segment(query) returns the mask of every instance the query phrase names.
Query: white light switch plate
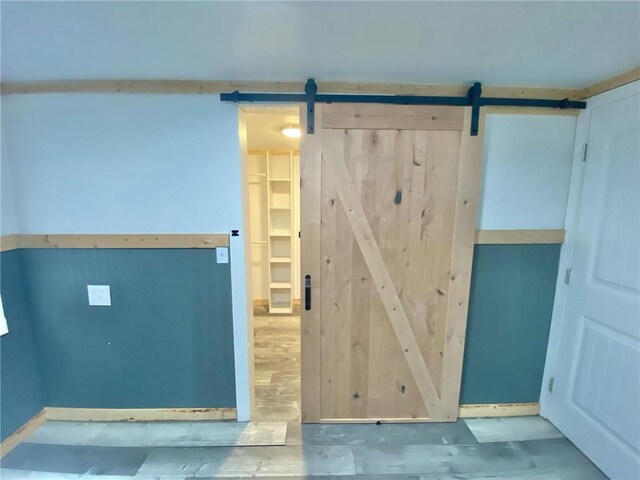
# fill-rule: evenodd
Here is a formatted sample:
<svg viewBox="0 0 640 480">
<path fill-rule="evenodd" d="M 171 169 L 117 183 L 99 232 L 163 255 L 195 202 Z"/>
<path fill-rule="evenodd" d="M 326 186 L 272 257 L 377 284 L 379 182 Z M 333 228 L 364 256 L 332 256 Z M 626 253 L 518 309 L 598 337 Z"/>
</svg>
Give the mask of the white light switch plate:
<svg viewBox="0 0 640 480">
<path fill-rule="evenodd" d="M 230 263 L 229 262 L 229 251 L 227 247 L 217 247 L 216 250 L 216 259 L 217 263 L 222 264 Z"/>
<path fill-rule="evenodd" d="M 111 306 L 110 285 L 87 285 L 89 304 L 91 306 Z"/>
</svg>

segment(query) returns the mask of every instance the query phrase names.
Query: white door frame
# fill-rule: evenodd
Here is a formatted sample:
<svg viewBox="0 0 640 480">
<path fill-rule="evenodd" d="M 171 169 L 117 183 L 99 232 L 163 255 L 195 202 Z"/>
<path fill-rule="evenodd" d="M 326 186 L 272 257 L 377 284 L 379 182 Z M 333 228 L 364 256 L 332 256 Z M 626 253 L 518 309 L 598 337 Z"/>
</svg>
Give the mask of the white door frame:
<svg viewBox="0 0 640 480">
<path fill-rule="evenodd" d="M 638 94 L 640 87 L 640 80 L 628 84 L 592 97 L 587 100 L 587 108 L 579 114 L 577 122 L 572 169 L 565 221 L 565 239 L 561 249 L 558 275 L 544 372 L 540 396 L 540 416 L 549 417 L 550 381 L 554 378 L 557 365 L 558 354 L 564 346 L 561 342 L 561 334 L 564 327 L 568 288 L 565 279 L 567 269 L 571 268 L 576 230 L 579 217 L 579 211 L 585 165 L 583 159 L 584 149 L 589 137 L 589 129 L 591 110 L 596 107 Z"/>
<path fill-rule="evenodd" d="M 242 229 L 238 237 L 230 236 L 233 333 L 235 372 L 236 418 L 238 422 L 250 421 L 255 398 L 254 357 L 253 293 L 251 251 L 248 176 L 247 135 L 245 112 L 242 105 L 236 105 L 239 142 L 239 169 L 232 169 L 233 174 L 228 177 L 230 187 L 236 185 L 237 189 L 229 188 L 228 205 L 229 218 L 241 220 L 240 224 Z M 257 102 L 251 106 L 278 107 L 282 104 L 266 104 Z"/>
<path fill-rule="evenodd" d="M 234 361 L 236 408 L 236 419 L 240 422 L 245 422 L 250 420 L 254 398 L 253 373 L 253 307 L 249 214 L 249 207 L 246 147 L 246 129 L 244 113 L 237 105 L 238 137 L 239 168 L 229 168 L 228 209 L 229 218 L 238 221 L 231 224 L 241 229 L 238 236 L 230 235 L 231 279 L 232 313 L 234 354 Z"/>
</svg>

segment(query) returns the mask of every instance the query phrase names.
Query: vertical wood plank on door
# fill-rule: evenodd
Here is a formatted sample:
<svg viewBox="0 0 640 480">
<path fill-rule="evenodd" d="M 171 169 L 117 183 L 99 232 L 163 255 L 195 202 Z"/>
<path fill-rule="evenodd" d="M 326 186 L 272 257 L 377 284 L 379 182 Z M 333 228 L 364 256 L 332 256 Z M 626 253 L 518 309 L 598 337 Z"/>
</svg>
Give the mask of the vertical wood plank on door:
<svg viewBox="0 0 640 480">
<path fill-rule="evenodd" d="M 406 228 L 408 221 L 408 186 L 411 169 L 407 167 L 412 161 L 415 136 L 422 132 L 390 130 L 392 131 L 368 131 L 370 142 L 375 148 L 377 156 L 363 158 L 375 172 L 375 201 L 373 210 L 377 219 L 377 227 L 373 234 L 389 272 L 395 290 L 400 298 L 405 288 L 403 275 L 407 257 L 407 241 Z M 426 406 L 398 341 L 388 341 L 397 338 L 379 294 L 375 294 L 374 339 L 370 367 L 375 373 L 371 386 L 370 395 L 374 400 L 369 411 L 372 417 L 387 418 L 394 416 L 404 416 L 408 418 L 427 417 Z M 365 210 L 368 219 L 373 215 Z"/>
<path fill-rule="evenodd" d="M 325 393 L 320 411 L 321 418 L 348 417 L 351 393 L 350 378 L 351 324 L 350 320 L 351 302 L 351 246 L 353 239 L 348 219 L 340 206 L 333 183 L 327 175 L 322 176 L 322 225 L 327 227 L 322 230 L 321 248 L 322 252 L 321 273 L 322 311 L 329 312 L 321 321 L 321 354 L 323 358 L 321 370 L 321 387 Z M 337 147 L 344 156 L 344 139 L 340 138 L 341 142 Z"/>
<path fill-rule="evenodd" d="M 428 366 L 440 393 L 441 370 L 446 323 L 440 320 L 447 317 L 447 295 L 450 280 L 449 275 L 455 206 L 455 190 L 449 186 L 456 184 L 460 132 L 454 131 L 429 132 L 417 132 L 411 165 L 412 176 L 406 199 L 410 209 L 408 222 L 403 229 L 408 240 L 406 265 L 403 265 L 405 281 L 400 295 Z"/>
<path fill-rule="evenodd" d="M 301 313 L 301 348 L 304 353 L 301 357 L 301 402 L 303 422 L 316 422 L 320 420 L 320 367 L 321 363 L 320 340 L 320 326 L 321 312 L 319 283 L 321 279 L 321 190 L 321 152 L 320 135 L 304 135 L 301 142 L 301 159 L 300 174 L 301 190 L 300 194 L 301 202 L 301 266 L 302 286 L 304 290 L 304 275 L 311 275 L 311 300 L 314 306 L 308 311 L 302 308 Z M 306 106 L 302 105 L 300 109 L 301 129 L 306 132 Z M 316 105 L 316 128 L 321 129 L 321 105 Z M 304 305 L 304 292 L 302 304 Z"/>
<path fill-rule="evenodd" d="M 450 271 L 452 263 L 452 249 L 456 201 L 456 189 L 450 187 L 457 184 L 461 133 L 454 131 L 446 132 L 427 132 L 427 163 L 429 173 L 426 186 L 426 210 L 425 217 L 429 219 L 424 232 L 425 241 L 422 251 L 426 257 L 423 266 L 427 277 L 424 281 L 429 331 L 425 339 L 430 340 L 423 345 L 428 368 L 432 373 L 440 394 L 443 377 L 442 370 L 446 330 L 448 315 L 448 296 L 450 288 Z"/>
<path fill-rule="evenodd" d="M 429 351 L 426 347 L 429 340 L 429 317 L 428 300 L 425 296 L 427 279 L 430 274 L 426 261 L 428 235 L 426 235 L 430 216 L 430 202 L 427 197 L 427 152 L 429 132 L 415 131 L 411 151 L 405 153 L 407 161 L 407 182 L 402 193 L 402 204 L 406 205 L 407 213 L 406 224 L 398 228 L 402 236 L 406 238 L 406 257 L 401 265 L 397 265 L 398 275 L 402 275 L 402 282 L 403 288 L 399 290 L 399 294 L 424 358 L 427 362 Z M 415 417 L 426 417 L 427 413 L 423 405 L 414 406 Z M 430 370 L 436 384 L 436 389 L 439 390 L 434 372 Z"/>
<path fill-rule="evenodd" d="M 410 175 L 411 171 L 406 164 L 411 157 L 416 134 L 421 133 L 411 130 L 389 130 L 376 133 L 384 149 L 386 169 L 382 177 L 378 177 L 378 190 L 380 198 L 381 222 L 376 240 L 382 257 L 390 276 L 392 284 L 404 311 L 404 305 L 400 299 L 405 287 L 403 274 L 407 263 L 407 244 L 406 227 L 408 223 L 406 175 Z M 419 409 L 424 403 L 398 342 L 391 342 L 394 352 L 386 361 L 392 369 L 390 373 L 395 382 L 387 382 L 393 393 L 389 395 L 388 409 L 385 413 L 385 418 L 395 412 L 401 411 L 408 416 L 417 417 Z M 426 409 L 422 409 L 421 416 L 427 415 Z M 406 314 L 407 319 L 411 328 L 410 315 Z M 389 338 L 394 338 L 392 329 Z M 384 322 L 389 326 L 389 321 Z"/>
<path fill-rule="evenodd" d="M 327 314 L 318 320 L 321 332 L 320 341 L 321 360 L 320 375 L 320 386 L 322 393 L 320 408 L 320 418 L 326 418 L 334 415 L 333 408 L 336 403 L 339 392 L 338 380 L 345 372 L 339 370 L 339 365 L 343 359 L 339 358 L 341 338 L 344 334 L 342 327 L 339 309 L 336 309 L 336 291 L 335 270 L 341 267 L 335 258 L 337 240 L 335 235 L 330 235 L 337 229 L 336 214 L 338 209 L 333 186 L 330 178 L 326 175 L 322 175 L 321 182 L 321 222 L 322 226 L 320 276 L 318 280 L 320 284 L 321 297 L 319 298 L 321 310 Z M 314 135 L 318 135 L 317 131 Z"/>
<path fill-rule="evenodd" d="M 345 164 L 359 163 L 362 169 L 369 172 L 368 182 L 371 190 L 371 199 L 368 204 L 362 203 L 363 209 L 385 262 L 393 263 L 394 268 L 390 269 L 392 280 L 397 282 L 397 270 L 395 258 L 405 256 L 403 228 L 399 228 L 402 222 L 396 223 L 396 212 L 404 205 L 400 198 L 407 171 L 401 158 L 411 158 L 401 155 L 410 152 L 411 146 L 399 146 L 400 143 L 411 142 L 412 132 L 382 131 L 370 131 L 365 131 L 360 153 L 356 158 L 345 158 Z M 408 418 L 427 417 L 426 408 L 398 342 L 388 340 L 397 338 L 379 295 L 375 289 L 375 285 L 370 282 L 370 343 L 368 369 L 369 377 L 368 402 L 367 414 L 369 418 L 388 418 L 392 416 L 403 416 Z M 360 130 L 349 130 L 346 136 L 351 137 L 357 134 Z M 359 323 L 366 320 L 352 317 L 352 322 Z M 357 185 L 357 180 L 352 178 L 353 183 Z"/>
<path fill-rule="evenodd" d="M 475 233 L 475 223 L 480 185 L 485 117 L 484 112 L 480 114 L 478 135 L 473 137 L 468 134 L 471 121 L 471 108 L 466 106 L 459 155 L 459 168 L 451 270 L 451 284 L 449 292 L 449 308 L 442 375 L 448 380 L 443 384 L 442 395 L 444 405 L 448 406 L 445 416 L 448 420 L 457 418 L 457 406 L 459 398 L 467 319 Z"/>
<path fill-rule="evenodd" d="M 396 354 L 397 342 L 390 343 L 384 340 L 395 337 L 385 309 L 377 292 L 375 283 L 363 253 L 358 243 L 358 248 L 369 274 L 371 291 L 370 300 L 370 344 L 368 360 L 369 368 L 368 400 L 367 415 L 371 417 L 384 417 L 391 404 L 395 404 L 395 388 L 388 379 L 392 378 L 393 367 L 390 355 Z M 379 181 L 388 172 L 386 166 L 388 153 L 381 142 L 377 131 L 364 130 L 361 148 L 362 153 L 356 157 L 362 169 L 366 169 L 370 172 L 367 178 L 368 187 L 371 193 L 366 216 L 375 238 L 379 236 L 383 212 Z M 356 134 L 360 130 L 346 130 L 351 135 Z M 354 159 L 344 159 L 348 161 Z"/>
<path fill-rule="evenodd" d="M 349 414 L 350 418 L 368 418 L 370 383 L 369 382 L 371 343 L 370 345 L 371 307 L 371 296 L 372 284 L 370 274 L 357 242 L 353 241 L 353 234 L 349 228 L 351 259 L 351 323 L 351 355 L 349 372 L 351 391 Z M 364 137 L 364 131 L 352 131 L 346 140 L 345 151 L 347 161 L 351 168 L 351 174 L 354 179 L 354 187 L 365 210 L 370 212 L 375 194 L 375 172 L 362 158 L 371 158 L 374 153 L 369 142 Z M 371 226 L 375 230 L 376 219 L 368 218 Z"/>
</svg>

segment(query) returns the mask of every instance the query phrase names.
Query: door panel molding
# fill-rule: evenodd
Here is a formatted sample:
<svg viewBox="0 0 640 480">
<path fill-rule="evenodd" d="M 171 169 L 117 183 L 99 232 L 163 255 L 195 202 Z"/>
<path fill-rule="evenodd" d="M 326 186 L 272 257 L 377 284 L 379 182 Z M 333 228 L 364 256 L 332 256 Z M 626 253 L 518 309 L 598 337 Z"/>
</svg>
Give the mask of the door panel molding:
<svg viewBox="0 0 640 480">
<path fill-rule="evenodd" d="M 304 353 L 301 357 L 301 421 L 311 423 L 320 421 L 320 367 L 321 363 L 320 340 L 320 325 L 321 311 L 320 292 L 321 266 L 321 153 L 320 135 L 304 135 L 301 142 L 300 169 L 300 229 L 301 243 L 300 254 L 301 276 L 310 275 L 312 308 L 307 311 L 301 309 L 301 349 Z M 307 131 L 306 105 L 300 105 L 301 132 Z M 316 115 L 315 127 L 318 132 L 322 130 L 322 115 Z M 306 303 L 303 297 L 302 304 Z"/>
</svg>

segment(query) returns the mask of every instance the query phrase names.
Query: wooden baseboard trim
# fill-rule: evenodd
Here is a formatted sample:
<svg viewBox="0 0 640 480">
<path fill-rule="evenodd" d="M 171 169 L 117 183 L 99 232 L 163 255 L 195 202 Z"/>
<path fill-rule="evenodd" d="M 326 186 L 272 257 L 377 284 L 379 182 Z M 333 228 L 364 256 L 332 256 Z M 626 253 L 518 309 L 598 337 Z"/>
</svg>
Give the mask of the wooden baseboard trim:
<svg viewBox="0 0 640 480">
<path fill-rule="evenodd" d="M 189 249 L 194 248 L 199 249 L 204 248 L 229 247 L 229 234 L 224 234 L 52 234 L 19 234 L 1 237 L 0 244 L 2 251 L 17 249 L 40 249 L 47 248 L 86 249 L 153 249 L 174 248 Z"/>
<path fill-rule="evenodd" d="M 201 408 L 179 409 L 102 409 L 80 408 L 45 407 L 13 433 L 0 443 L 0 459 L 4 457 L 18 445 L 24 441 L 38 428 L 48 420 L 67 421 L 82 421 L 87 422 L 98 421 L 102 422 L 121 421 L 135 422 L 142 421 L 200 421 L 233 420 L 237 418 L 235 408 Z"/>
<path fill-rule="evenodd" d="M 46 415 L 48 420 L 71 421 L 83 421 L 87 422 L 98 421 L 102 422 L 121 421 L 135 422 L 148 421 L 195 421 L 236 420 L 236 408 L 199 408 L 167 409 L 106 409 L 78 408 L 46 407 Z"/>
<path fill-rule="evenodd" d="M 311 423 L 334 424 L 374 424 L 378 422 L 382 424 L 405 423 L 429 423 L 434 421 L 427 417 L 409 418 L 401 417 L 403 418 L 370 419 L 353 418 L 337 419 L 321 419 L 316 422 L 308 422 Z"/>
<path fill-rule="evenodd" d="M 81 408 L 45 407 L 15 432 L 0 443 L 0 458 L 5 456 L 47 420 L 68 421 L 98 421 L 102 422 L 121 421 L 135 422 L 146 421 L 199 421 L 236 420 L 236 408 L 202 408 L 180 409 L 101 409 Z M 460 405 L 459 412 L 459 418 L 482 417 L 493 417 L 526 416 L 538 415 L 540 410 L 539 403 L 488 404 Z M 427 418 L 395 418 L 391 419 L 380 419 L 380 423 L 425 423 L 433 420 Z M 376 423 L 378 419 L 321 419 L 318 423 Z"/>
<path fill-rule="evenodd" d="M 25 440 L 39 427 L 47 420 L 47 415 L 46 408 L 44 408 L 12 434 L 0 443 L 0 458 L 2 458 L 14 449 L 19 444 Z"/>
<path fill-rule="evenodd" d="M 546 230 L 476 230 L 475 244 L 561 244 L 564 240 L 565 231 L 562 229 L 550 229 Z"/>
<path fill-rule="evenodd" d="M 512 403 L 508 404 L 484 404 L 462 405 L 459 408 L 459 418 L 482 417 L 498 417 L 521 416 L 527 416 L 538 415 L 540 410 L 539 403 Z M 385 423 L 427 423 L 435 421 L 427 417 L 409 418 L 401 418 L 373 419 L 359 419 L 355 418 L 335 419 L 321 419 L 314 423 L 339 424 L 354 424 Z"/>
<path fill-rule="evenodd" d="M 497 404 L 483 404 L 461 405 L 459 409 L 459 418 L 482 417 L 498 417 L 521 416 L 527 416 L 538 415 L 540 411 L 539 403 L 519 403 Z"/>
</svg>

